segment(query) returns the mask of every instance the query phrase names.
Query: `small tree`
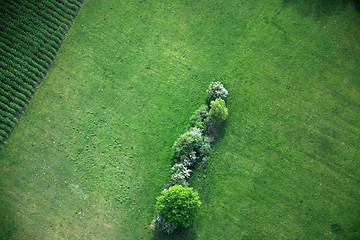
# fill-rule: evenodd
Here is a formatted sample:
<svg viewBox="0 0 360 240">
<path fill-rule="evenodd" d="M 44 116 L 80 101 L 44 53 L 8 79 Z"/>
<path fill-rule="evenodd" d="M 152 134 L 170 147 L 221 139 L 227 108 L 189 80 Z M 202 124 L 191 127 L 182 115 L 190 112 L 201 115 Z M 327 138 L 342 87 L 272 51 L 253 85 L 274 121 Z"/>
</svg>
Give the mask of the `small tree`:
<svg viewBox="0 0 360 240">
<path fill-rule="evenodd" d="M 220 98 L 224 100 L 227 98 L 228 92 L 221 83 L 222 82 L 212 82 L 209 86 L 207 91 L 208 95 L 208 101 L 211 101 L 217 99 L 215 98 Z"/>
<path fill-rule="evenodd" d="M 226 120 L 228 115 L 228 110 L 225 105 L 225 101 L 222 99 L 218 98 L 214 101 L 211 101 L 210 106 L 210 114 L 214 116 L 217 120 L 222 121 Z"/>
<path fill-rule="evenodd" d="M 173 225 L 178 225 L 182 227 L 186 228 L 192 225 L 196 212 L 201 205 L 201 202 L 197 193 L 193 191 L 193 188 L 185 187 L 180 185 L 176 185 L 170 189 L 165 191 L 163 195 L 158 197 L 155 207 L 162 219 L 167 222 Z"/>
</svg>

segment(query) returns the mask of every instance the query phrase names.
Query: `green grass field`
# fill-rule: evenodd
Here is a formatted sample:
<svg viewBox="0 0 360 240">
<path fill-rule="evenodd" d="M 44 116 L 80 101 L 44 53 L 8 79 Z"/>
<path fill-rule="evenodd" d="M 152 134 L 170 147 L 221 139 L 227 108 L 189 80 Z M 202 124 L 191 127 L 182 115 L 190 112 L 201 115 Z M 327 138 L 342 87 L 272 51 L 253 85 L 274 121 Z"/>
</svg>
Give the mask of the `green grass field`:
<svg viewBox="0 0 360 240">
<path fill-rule="evenodd" d="M 302 1 L 298 0 L 226 1 L 217 0 L 183 1 L 106 1 L 86 0 L 60 49 L 53 64 L 0 154 L 0 239 L 242 239 L 360 239 L 360 149 L 360 67 L 360 14 L 357 1 Z M 193 227 L 169 237 L 153 233 L 149 225 L 154 215 L 154 202 L 170 176 L 172 144 L 185 129 L 193 112 L 205 101 L 207 84 L 215 80 L 221 80 L 229 91 L 229 116 L 223 137 L 216 142 L 211 159 L 205 168 L 197 170 L 191 180 L 192 186 L 199 191 L 203 204 Z"/>
</svg>

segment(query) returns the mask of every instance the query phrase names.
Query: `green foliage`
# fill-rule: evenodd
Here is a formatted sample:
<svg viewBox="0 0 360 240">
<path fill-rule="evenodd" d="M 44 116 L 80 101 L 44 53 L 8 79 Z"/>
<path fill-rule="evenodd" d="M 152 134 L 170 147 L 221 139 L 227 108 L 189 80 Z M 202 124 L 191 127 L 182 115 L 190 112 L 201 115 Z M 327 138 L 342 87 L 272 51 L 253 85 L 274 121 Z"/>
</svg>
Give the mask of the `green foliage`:
<svg viewBox="0 0 360 240">
<path fill-rule="evenodd" d="M 209 155 L 211 149 L 210 145 L 210 141 L 207 136 L 203 136 L 199 128 L 193 128 L 192 130 L 185 133 L 179 137 L 173 146 L 174 154 L 174 158 L 178 161 L 182 161 L 185 166 L 191 166 L 200 161 L 205 157 Z"/>
<path fill-rule="evenodd" d="M 196 127 L 202 129 L 202 132 L 203 134 L 208 136 L 213 134 L 213 133 L 216 129 L 216 122 L 212 115 L 211 115 L 209 111 L 209 107 L 207 105 L 203 105 L 197 110 L 196 110 L 195 114 L 191 117 L 190 122 L 190 126 L 192 127 Z"/>
<path fill-rule="evenodd" d="M 211 101 L 210 106 L 210 114 L 216 118 L 217 120 L 222 121 L 226 120 L 228 115 L 228 109 L 226 108 L 225 101 L 222 99 L 218 98 L 214 101 Z"/>
<path fill-rule="evenodd" d="M 165 191 L 163 195 L 157 198 L 156 209 L 163 218 L 168 222 L 173 223 L 177 223 L 181 226 L 186 228 L 190 226 L 193 222 L 196 212 L 201 205 L 201 202 L 197 193 L 193 191 L 193 188 L 185 187 L 180 185 L 176 185 L 170 189 Z"/>
</svg>

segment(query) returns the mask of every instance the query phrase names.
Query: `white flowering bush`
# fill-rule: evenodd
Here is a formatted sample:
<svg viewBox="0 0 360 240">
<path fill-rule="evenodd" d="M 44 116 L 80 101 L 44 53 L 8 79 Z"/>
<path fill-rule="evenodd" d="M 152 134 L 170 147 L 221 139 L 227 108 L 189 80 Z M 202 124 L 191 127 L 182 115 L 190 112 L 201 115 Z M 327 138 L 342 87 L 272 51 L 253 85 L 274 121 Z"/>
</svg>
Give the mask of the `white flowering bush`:
<svg viewBox="0 0 360 240">
<path fill-rule="evenodd" d="M 199 127 L 194 127 L 194 129 L 193 127 L 191 131 L 190 132 L 189 130 L 190 134 L 195 135 L 202 135 L 202 129 L 198 128 Z"/>
<path fill-rule="evenodd" d="M 207 136 L 203 136 L 200 129 L 195 127 L 189 131 L 179 137 L 177 141 L 173 144 L 174 155 L 174 159 L 178 162 L 184 163 L 184 166 L 191 166 L 200 161 L 205 157 L 209 155 L 210 151 L 210 141 Z"/>
<path fill-rule="evenodd" d="M 209 86 L 207 92 L 208 94 L 208 98 L 209 102 L 216 99 L 216 98 L 220 98 L 224 100 L 227 98 L 228 92 L 221 83 L 222 82 L 212 82 Z"/>
<path fill-rule="evenodd" d="M 165 233 L 170 234 L 175 230 L 177 229 L 178 225 L 178 223 L 172 223 L 165 221 L 167 220 L 162 219 L 160 214 L 158 214 L 155 221 L 155 228 L 160 231 L 165 232 Z"/>
<path fill-rule="evenodd" d="M 176 163 L 171 169 L 173 173 L 180 173 L 185 178 L 189 178 L 192 171 L 186 167 L 181 163 Z"/>
<path fill-rule="evenodd" d="M 189 167 L 190 167 L 196 163 L 197 162 L 197 158 L 196 153 L 197 152 L 193 151 L 187 156 L 183 156 L 181 159 L 182 162 L 184 166 Z"/>
<path fill-rule="evenodd" d="M 183 163 L 175 163 L 173 167 L 171 169 L 173 173 L 172 172 L 171 178 L 174 184 L 188 185 L 187 184 L 186 179 L 190 177 L 190 173 L 193 172 L 185 166 L 184 165 Z"/>
</svg>

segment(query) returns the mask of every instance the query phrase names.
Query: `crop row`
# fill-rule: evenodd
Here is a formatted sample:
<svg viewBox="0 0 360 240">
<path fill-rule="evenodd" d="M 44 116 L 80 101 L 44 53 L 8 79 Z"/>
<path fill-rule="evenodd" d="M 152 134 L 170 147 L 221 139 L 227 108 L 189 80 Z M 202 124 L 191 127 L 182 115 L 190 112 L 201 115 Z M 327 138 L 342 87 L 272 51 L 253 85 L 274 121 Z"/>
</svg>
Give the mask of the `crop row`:
<svg viewBox="0 0 360 240">
<path fill-rule="evenodd" d="M 46 73 L 53 61 L 64 37 L 81 6 L 83 0 L 51 0 L 43 1 L 21 0 L 3 0 L 1 5 L 0 14 L 2 17 L 0 19 L 0 145 L 5 141 L 17 122 L 18 117 L 28 103 L 37 86 Z"/>
</svg>

